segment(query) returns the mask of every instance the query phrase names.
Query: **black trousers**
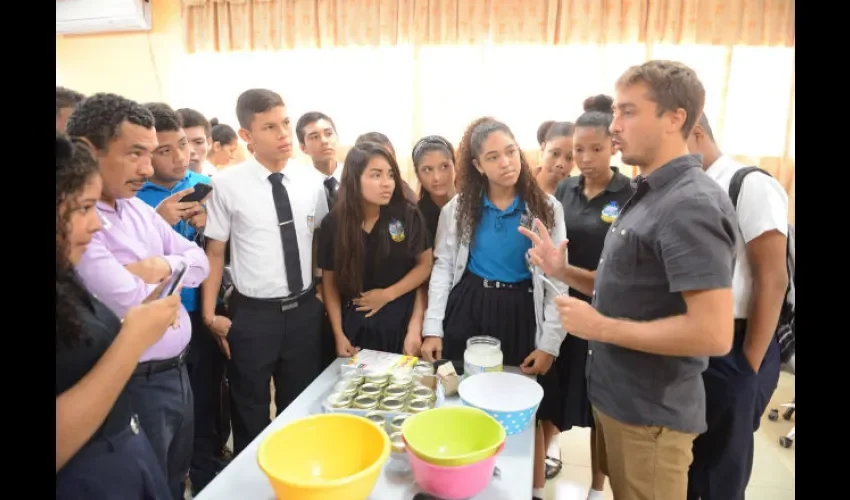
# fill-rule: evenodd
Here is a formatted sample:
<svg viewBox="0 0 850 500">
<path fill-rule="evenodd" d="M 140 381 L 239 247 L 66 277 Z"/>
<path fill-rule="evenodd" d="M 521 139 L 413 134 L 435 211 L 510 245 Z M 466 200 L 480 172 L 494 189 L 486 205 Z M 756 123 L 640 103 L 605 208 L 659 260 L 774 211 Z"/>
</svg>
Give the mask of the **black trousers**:
<svg viewBox="0 0 850 500">
<path fill-rule="evenodd" d="M 164 473 L 147 437 L 134 416 L 134 422 L 115 436 L 96 438 L 83 447 L 56 475 L 56 500 L 158 500 L 170 498 L 171 494 Z"/>
<path fill-rule="evenodd" d="M 283 311 L 280 302 L 248 298 L 234 291 L 229 303 L 232 314 L 232 326 L 228 336 L 231 354 L 227 369 L 231 392 L 234 453 L 238 454 L 270 424 L 270 378 L 275 382 L 275 403 L 279 415 L 321 372 L 321 330 L 324 307 L 312 292 L 304 295 L 297 303 L 297 307 Z"/>
<path fill-rule="evenodd" d="M 229 394 L 223 394 L 226 360 L 212 334 L 203 322 L 201 311 L 195 311 L 190 314 L 192 325 L 191 349 L 187 359 L 187 367 L 194 398 L 195 425 L 194 430 L 194 442 L 190 473 L 190 477 L 194 495 L 207 485 L 224 466 L 221 455 L 230 434 Z"/>
<path fill-rule="evenodd" d="M 186 478 L 190 469 L 194 435 L 194 410 L 192 392 L 185 364 L 181 364 L 177 367 L 157 373 L 137 375 L 132 376 L 126 387 L 141 425 L 147 435 L 156 456 L 167 477 L 169 488 L 175 500 L 182 500 L 184 496 Z"/>
<path fill-rule="evenodd" d="M 708 430 L 694 440 L 693 461 L 689 471 L 688 500 L 744 500 L 745 491 L 752 472 L 754 448 L 754 433 L 778 383 L 780 367 L 779 347 L 774 337 L 758 372 L 754 372 L 744 356 L 743 347 L 746 330 L 746 320 L 736 320 L 734 342 L 731 352 L 725 356 L 710 358 L 707 370 L 703 373 L 707 402 L 706 415 Z"/>
</svg>

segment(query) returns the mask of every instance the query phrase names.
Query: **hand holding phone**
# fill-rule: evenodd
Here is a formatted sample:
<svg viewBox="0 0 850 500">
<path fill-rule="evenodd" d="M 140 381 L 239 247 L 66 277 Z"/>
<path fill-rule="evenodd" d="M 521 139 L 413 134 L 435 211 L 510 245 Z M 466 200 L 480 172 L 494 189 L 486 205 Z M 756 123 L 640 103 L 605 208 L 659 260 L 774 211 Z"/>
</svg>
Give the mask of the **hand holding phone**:
<svg viewBox="0 0 850 500">
<path fill-rule="evenodd" d="M 184 277 L 188 268 L 185 263 L 181 263 L 168 279 L 160 294 L 159 298 L 164 298 L 178 293 L 182 285 Z"/>
<path fill-rule="evenodd" d="M 200 202 L 210 194 L 213 189 L 211 185 L 203 183 L 199 183 L 193 186 L 194 191 L 181 198 L 178 202 L 183 203 Z"/>
</svg>

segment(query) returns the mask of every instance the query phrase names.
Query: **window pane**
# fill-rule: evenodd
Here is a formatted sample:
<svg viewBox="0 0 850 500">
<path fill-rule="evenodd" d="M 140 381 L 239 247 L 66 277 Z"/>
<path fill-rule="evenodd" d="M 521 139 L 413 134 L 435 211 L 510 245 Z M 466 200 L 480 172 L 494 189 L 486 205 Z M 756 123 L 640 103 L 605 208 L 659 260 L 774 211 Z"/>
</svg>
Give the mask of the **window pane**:
<svg viewBox="0 0 850 500">
<path fill-rule="evenodd" d="M 726 102 L 726 113 L 720 145 L 729 154 L 753 156 L 784 156 L 790 103 L 794 56 L 794 48 L 756 47 L 734 47 L 732 55 L 732 62 Z"/>
</svg>

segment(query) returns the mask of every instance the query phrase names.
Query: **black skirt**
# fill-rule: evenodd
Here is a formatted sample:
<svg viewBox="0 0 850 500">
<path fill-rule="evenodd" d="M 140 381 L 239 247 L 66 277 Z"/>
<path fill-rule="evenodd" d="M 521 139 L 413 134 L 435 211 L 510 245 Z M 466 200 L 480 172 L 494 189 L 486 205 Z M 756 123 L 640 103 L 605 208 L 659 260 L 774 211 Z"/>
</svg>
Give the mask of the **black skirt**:
<svg viewBox="0 0 850 500">
<path fill-rule="evenodd" d="M 343 329 L 352 346 L 367 349 L 399 354 L 403 353 L 403 346 L 414 305 L 416 292 L 413 291 L 383 306 L 374 316 L 366 318 L 366 312 L 357 312 L 357 306 L 350 301 L 344 302 L 342 310 L 342 317 Z"/>
<path fill-rule="evenodd" d="M 514 288 L 507 289 L 485 288 L 483 279 L 471 273 L 467 272 L 449 294 L 444 322 L 443 357 L 452 361 L 456 368 L 463 368 L 463 359 L 467 341 L 470 337 L 482 335 L 492 336 L 500 340 L 504 366 L 519 366 L 536 347 L 536 323 L 531 280 L 516 284 Z"/>
<path fill-rule="evenodd" d="M 568 334 L 561 346 L 560 355 L 547 374 L 537 378 L 544 389 L 544 396 L 537 414 L 538 420 L 550 420 L 561 432 L 566 431 L 574 427 L 593 428 L 593 418 L 587 392 L 587 383 L 585 369 L 587 360 L 588 344 L 586 340 Z"/>
</svg>

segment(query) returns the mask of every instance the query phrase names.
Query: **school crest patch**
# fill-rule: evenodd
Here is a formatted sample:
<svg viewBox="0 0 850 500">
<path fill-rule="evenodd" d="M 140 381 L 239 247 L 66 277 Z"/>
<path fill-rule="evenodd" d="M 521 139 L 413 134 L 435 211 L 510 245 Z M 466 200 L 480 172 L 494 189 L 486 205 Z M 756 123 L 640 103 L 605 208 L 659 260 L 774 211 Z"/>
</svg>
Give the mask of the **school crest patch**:
<svg viewBox="0 0 850 500">
<path fill-rule="evenodd" d="M 389 224 L 389 232 L 391 237 L 394 242 L 399 243 L 405 241 L 405 230 L 402 222 L 395 218 L 392 218 Z"/>
<path fill-rule="evenodd" d="M 601 220 L 607 223 L 612 223 L 616 220 L 620 212 L 620 208 L 616 201 L 611 201 L 602 209 L 601 214 Z"/>
</svg>

